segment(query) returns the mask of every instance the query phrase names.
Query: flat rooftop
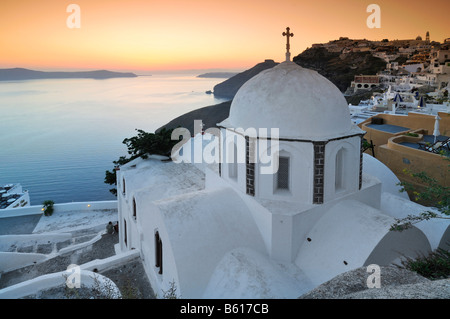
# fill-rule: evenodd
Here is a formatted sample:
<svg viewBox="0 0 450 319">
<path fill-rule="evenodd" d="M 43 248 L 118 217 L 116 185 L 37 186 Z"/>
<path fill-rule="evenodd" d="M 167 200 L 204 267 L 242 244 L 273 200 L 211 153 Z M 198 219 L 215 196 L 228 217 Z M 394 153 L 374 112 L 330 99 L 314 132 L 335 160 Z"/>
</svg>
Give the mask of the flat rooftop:
<svg viewBox="0 0 450 319">
<path fill-rule="evenodd" d="M 397 144 L 404 146 L 428 152 L 430 152 L 422 148 L 420 144 L 412 142 L 401 142 Z M 432 135 L 423 135 L 423 139 L 421 142 L 429 143 L 431 145 L 435 142 L 435 137 Z M 450 137 L 442 135 L 436 136 L 436 142 L 440 141 L 441 142 L 445 141 Z M 450 158 L 450 152 L 449 148 L 444 147 L 446 148 L 443 148 L 444 154 L 442 154 Z"/>
</svg>

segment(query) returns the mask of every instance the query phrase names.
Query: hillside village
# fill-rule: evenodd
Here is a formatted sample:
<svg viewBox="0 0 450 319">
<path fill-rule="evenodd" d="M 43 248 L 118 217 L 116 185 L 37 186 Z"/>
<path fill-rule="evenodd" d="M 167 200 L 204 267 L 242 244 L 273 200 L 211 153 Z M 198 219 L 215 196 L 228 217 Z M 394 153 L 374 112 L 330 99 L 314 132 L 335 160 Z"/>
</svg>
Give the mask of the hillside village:
<svg viewBox="0 0 450 319">
<path fill-rule="evenodd" d="M 375 74 L 365 74 L 355 75 L 354 79 L 345 93 L 349 95 L 365 90 L 377 88 L 386 88 L 390 85 L 410 84 L 411 89 L 421 87 L 428 92 L 445 89 L 448 85 L 450 77 L 450 38 L 445 39 L 442 43 L 430 40 L 429 32 L 427 32 L 424 40 L 419 34 L 416 39 L 402 40 L 394 40 L 384 39 L 380 41 L 372 41 L 365 39 L 351 39 L 344 37 L 321 44 L 313 44 L 312 49 L 324 48 L 328 53 L 338 53 L 340 59 L 344 60 L 348 54 L 360 52 L 366 52 L 377 58 L 382 59 L 386 65 L 385 69 L 380 71 Z M 357 68 L 357 64 L 349 68 Z"/>
<path fill-rule="evenodd" d="M 349 104 L 352 121 L 368 133 L 364 136 L 374 147 L 373 152 L 367 151 L 389 167 L 401 181 L 410 183 L 423 188 L 423 183 L 405 173 L 405 170 L 414 171 L 424 170 L 443 185 L 448 186 L 447 158 L 435 155 L 444 152 L 448 157 L 447 148 L 436 149 L 419 147 L 424 143 L 428 145 L 439 145 L 447 141 L 448 129 L 448 116 L 450 109 L 449 93 L 450 89 L 450 38 L 445 39 L 442 43 L 430 40 L 428 31 L 424 39 L 418 35 L 416 39 L 371 41 L 364 39 L 350 39 L 345 37 L 322 44 L 314 44 L 298 57 L 305 57 L 308 50 L 314 50 L 331 58 L 325 67 L 316 69 L 337 85 L 342 78 L 335 77 L 332 71 L 337 71 L 336 60 L 340 60 L 351 69 L 359 71 L 362 67 L 359 63 L 358 58 L 364 57 L 366 73 L 352 72 L 353 79 L 344 90 L 342 85 L 341 89 Z M 383 132 L 382 127 L 386 126 L 399 128 L 396 132 Z M 300 64 L 312 62 L 305 58 L 295 61 Z M 374 119 L 380 120 L 384 125 L 372 125 L 377 124 Z M 403 137 L 407 132 L 414 137 Z M 381 68 L 376 60 L 382 60 Z M 347 64 L 354 59 L 354 65 Z"/>
</svg>

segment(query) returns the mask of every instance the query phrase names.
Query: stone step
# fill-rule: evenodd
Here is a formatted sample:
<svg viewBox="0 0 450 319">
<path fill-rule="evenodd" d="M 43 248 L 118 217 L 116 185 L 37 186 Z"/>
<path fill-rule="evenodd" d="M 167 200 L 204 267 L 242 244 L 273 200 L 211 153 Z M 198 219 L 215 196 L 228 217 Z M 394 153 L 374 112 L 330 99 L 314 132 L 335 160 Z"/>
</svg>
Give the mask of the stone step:
<svg viewBox="0 0 450 319">
<path fill-rule="evenodd" d="M 79 235 L 63 241 L 55 243 L 51 242 L 44 244 L 37 244 L 20 247 L 12 246 L 9 250 L 10 252 L 29 253 L 34 253 L 47 254 L 56 253 L 62 249 L 68 247 L 72 245 L 77 245 L 81 243 L 87 242 L 91 240 L 96 237 L 99 233 L 90 233 L 88 234 L 78 233 Z"/>
</svg>

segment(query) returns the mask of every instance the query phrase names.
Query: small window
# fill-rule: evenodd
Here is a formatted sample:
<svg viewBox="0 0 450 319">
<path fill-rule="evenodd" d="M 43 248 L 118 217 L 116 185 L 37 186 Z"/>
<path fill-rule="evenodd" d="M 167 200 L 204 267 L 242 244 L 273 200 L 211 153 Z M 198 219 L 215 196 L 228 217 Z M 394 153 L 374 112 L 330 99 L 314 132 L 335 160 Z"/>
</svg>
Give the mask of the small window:
<svg viewBox="0 0 450 319">
<path fill-rule="evenodd" d="M 125 180 L 123 177 L 122 184 L 122 192 L 125 196 L 126 191 L 126 187 Z"/>
<path fill-rule="evenodd" d="M 127 226 L 125 218 L 124 220 L 124 241 L 126 247 L 127 245 Z"/>
<path fill-rule="evenodd" d="M 237 179 L 238 165 L 237 160 L 238 162 L 237 153 L 237 148 L 235 144 L 233 144 L 233 157 L 228 159 L 230 162 L 228 164 L 229 177 L 233 179 Z"/>
<path fill-rule="evenodd" d="M 335 164 L 335 191 L 338 192 L 345 190 L 344 179 L 344 161 L 345 151 L 342 147 L 337 153 L 336 155 Z"/>
<path fill-rule="evenodd" d="M 287 157 L 279 157 L 279 164 L 276 181 L 277 179 L 277 189 L 289 189 L 289 158 Z"/>
<path fill-rule="evenodd" d="M 133 216 L 136 221 L 137 212 L 136 201 L 134 197 L 133 200 Z"/>
</svg>

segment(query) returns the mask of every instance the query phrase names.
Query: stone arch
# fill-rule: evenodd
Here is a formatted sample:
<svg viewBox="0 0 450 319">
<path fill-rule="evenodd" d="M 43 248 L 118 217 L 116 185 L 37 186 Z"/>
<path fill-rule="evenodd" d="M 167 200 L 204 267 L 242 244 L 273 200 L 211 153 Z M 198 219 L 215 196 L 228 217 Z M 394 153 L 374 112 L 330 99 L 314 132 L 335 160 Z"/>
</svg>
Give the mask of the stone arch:
<svg viewBox="0 0 450 319">
<path fill-rule="evenodd" d="M 296 141 L 279 141 L 278 146 L 268 145 L 263 143 L 259 145 L 258 153 L 268 154 L 266 158 L 271 158 L 271 163 L 262 163 L 258 160 L 257 166 L 255 170 L 257 177 L 255 180 L 258 184 L 259 196 L 266 198 L 275 199 L 281 196 L 286 200 L 293 201 L 312 202 L 313 183 L 313 148 L 312 143 Z M 278 188 L 279 157 L 289 158 L 285 164 L 287 168 L 287 181 L 288 188 Z"/>
<path fill-rule="evenodd" d="M 439 243 L 439 245 L 438 247 L 445 250 L 449 250 L 450 248 L 450 227 L 449 225 L 443 234 Z"/>
<path fill-rule="evenodd" d="M 282 149 L 274 156 L 274 160 L 278 161 L 276 165 L 278 168 L 275 174 L 274 173 L 273 186 L 274 192 L 278 190 L 279 192 L 284 190 L 288 191 L 292 189 L 292 154 L 284 149 Z"/>
<path fill-rule="evenodd" d="M 360 154 L 360 148 L 355 145 L 360 145 L 360 140 L 358 136 L 358 141 L 353 143 L 349 140 L 338 140 L 327 143 L 325 154 L 325 183 L 326 187 L 325 194 L 326 198 L 331 199 L 359 189 Z"/>
<path fill-rule="evenodd" d="M 336 152 L 335 159 L 335 193 L 338 193 L 346 190 L 346 188 L 347 184 L 345 180 L 346 174 L 346 167 L 345 163 L 348 157 L 348 154 L 345 154 L 349 151 L 344 147 L 342 147 Z"/>
<path fill-rule="evenodd" d="M 364 263 L 364 267 L 371 264 L 385 265 L 396 264 L 401 265 L 401 261 L 407 258 L 415 258 L 423 255 L 424 256 L 428 255 L 432 250 L 428 240 L 422 231 L 415 227 L 402 231 L 388 231 L 385 235 L 374 248 Z"/>
</svg>

